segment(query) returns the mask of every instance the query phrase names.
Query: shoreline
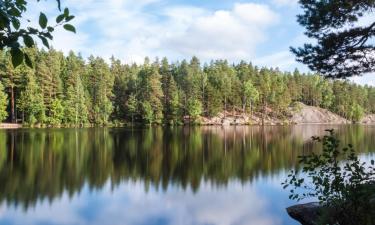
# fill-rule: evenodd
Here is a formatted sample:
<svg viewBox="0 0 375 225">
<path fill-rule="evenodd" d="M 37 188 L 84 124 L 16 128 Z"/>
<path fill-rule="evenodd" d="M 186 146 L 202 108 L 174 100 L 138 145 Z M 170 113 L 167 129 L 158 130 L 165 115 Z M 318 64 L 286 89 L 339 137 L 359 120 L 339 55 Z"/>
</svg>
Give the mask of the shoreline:
<svg viewBox="0 0 375 225">
<path fill-rule="evenodd" d="M 292 126 L 315 125 L 331 125 L 335 126 L 344 125 L 354 125 L 371 126 L 375 126 L 375 123 L 275 123 L 277 124 L 271 123 L 265 123 L 264 125 L 256 123 L 250 124 L 202 124 L 190 123 L 177 125 L 163 124 L 154 124 L 150 125 L 146 124 L 137 124 L 133 125 L 129 124 L 125 125 L 107 125 L 97 126 L 93 125 L 83 126 L 36 126 L 32 127 L 28 126 L 24 126 L 21 124 L 4 123 L 0 123 L 0 130 L 11 129 L 55 129 L 78 128 L 127 128 L 132 127 L 136 128 L 153 127 L 225 127 L 242 127 L 249 126 L 247 127 L 272 126 Z"/>
</svg>

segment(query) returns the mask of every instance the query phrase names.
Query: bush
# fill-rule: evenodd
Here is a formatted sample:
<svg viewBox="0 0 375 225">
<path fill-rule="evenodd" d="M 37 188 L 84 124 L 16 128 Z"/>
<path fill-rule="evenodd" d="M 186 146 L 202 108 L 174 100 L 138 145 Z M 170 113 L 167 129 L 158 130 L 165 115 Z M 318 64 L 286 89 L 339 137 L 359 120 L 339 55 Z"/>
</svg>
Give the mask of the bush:
<svg viewBox="0 0 375 225">
<path fill-rule="evenodd" d="M 334 135 L 334 130 L 326 130 L 330 133 L 322 138 L 313 136 L 313 140 L 323 144 L 323 154 L 313 154 L 299 157 L 302 167 L 302 171 L 291 171 L 286 180 L 282 183 L 284 188 L 290 190 L 289 198 L 295 200 L 299 201 L 306 198 L 317 198 L 322 206 L 321 219 L 321 224 L 358 225 L 356 224 L 367 225 L 374 224 L 375 218 L 375 175 L 374 160 L 371 160 L 371 165 L 359 160 L 354 150 L 352 144 L 340 149 L 340 142 Z"/>
</svg>

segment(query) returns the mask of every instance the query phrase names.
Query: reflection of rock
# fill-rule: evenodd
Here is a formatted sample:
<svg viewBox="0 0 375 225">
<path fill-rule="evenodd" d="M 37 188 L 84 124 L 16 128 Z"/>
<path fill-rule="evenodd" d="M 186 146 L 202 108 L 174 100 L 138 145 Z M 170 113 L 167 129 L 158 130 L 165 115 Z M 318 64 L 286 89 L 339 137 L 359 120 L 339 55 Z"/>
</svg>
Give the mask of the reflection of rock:
<svg viewBox="0 0 375 225">
<path fill-rule="evenodd" d="M 361 122 L 359 123 L 368 124 L 375 124 L 375 114 L 369 114 L 371 115 L 367 115 L 359 121 Z"/>
<path fill-rule="evenodd" d="M 288 213 L 291 217 L 299 222 L 303 225 L 318 225 L 318 219 L 319 215 L 320 207 L 319 203 L 315 202 L 311 202 L 313 203 L 301 204 L 292 206 L 287 208 Z"/>
</svg>

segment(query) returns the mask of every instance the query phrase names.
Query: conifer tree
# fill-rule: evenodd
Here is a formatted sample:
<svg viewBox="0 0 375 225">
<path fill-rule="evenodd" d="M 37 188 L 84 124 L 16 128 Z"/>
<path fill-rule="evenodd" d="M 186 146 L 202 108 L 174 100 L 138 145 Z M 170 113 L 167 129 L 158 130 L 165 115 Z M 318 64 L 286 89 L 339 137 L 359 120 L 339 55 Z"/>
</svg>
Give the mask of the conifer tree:
<svg viewBox="0 0 375 225">
<path fill-rule="evenodd" d="M 14 67 L 11 61 L 11 57 L 9 52 L 2 52 L 2 56 L 0 62 L 0 79 L 2 82 L 5 89 L 8 94 L 10 103 L 9 105 L 10 109 L 10 122 L 15 123 L 17 118 L 16 117 L 16 109 L 17 93 L 20 86 L 21 80 L 21 75 L 20 68 L 14 68 Z"/>
<path fill-rule="evenodd" d="M 89 61 L 89 66 L 87 75 L 88 77 L 88 89 L 91 97 L 91 101 L 92 105 L 91 116 L 92 122 L 96 124 L 106 124 L 109 122 L 109 118 L 113 110 L 113 106 L 110 100 L 113 96 L 112 90 L 114 82 L 114 78 L 110 71 L 109 67 L 102 58 L 90 56 Z"/>
<path fill-rule="evenodd" d="M 130 115 L 131 117 L 131 121 L 133 125 L 134 122 L 134 117 L 137 112 L 138 108 L 138 103 L 135 95 L 133 94 L 132 93 L 129 97 L 129 98 L 126 104 L 127 111 Z"/>
</svg>

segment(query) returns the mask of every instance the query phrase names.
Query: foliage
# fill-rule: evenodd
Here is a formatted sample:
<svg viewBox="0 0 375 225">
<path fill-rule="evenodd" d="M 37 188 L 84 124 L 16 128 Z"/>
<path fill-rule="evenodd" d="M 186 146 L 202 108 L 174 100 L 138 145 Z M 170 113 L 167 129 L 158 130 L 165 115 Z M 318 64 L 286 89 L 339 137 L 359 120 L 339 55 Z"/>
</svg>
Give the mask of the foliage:
<svg viewBox="0 0 375 225">
<path fill-rule="evenodd" d="M 193 120 L 196 120 L 202 113 L 202 105 L 200 101 L 196 99 L 190 99 L 188 102 L 187 108 L 188 114 Z"/>
<path fill-rule="evenodd" d="M 302 165 L 302 174 L 298 171 L 291 171 L 284 183 L 284 188 L 290 188 L 290 194 L 289 198 L 300 201 L 305 198 L 317 198 L 329 216 L 323 217 L 322 223 L 327 224 L 372 224 L 375 218 L 375 206 L 373 203 L 375 187 L 375 173 L 374 160 L 371 160 L 371 165 L 360 161 L 352 145 L 340 149 L 340 141 L 336 138 L 333 130 L 327 130 L 330 134 L 323 137 L 313 137 L 314 141 L 322 143 L 324 151 L 320 154 L 313 153 L 306 156 L 300 156 L 300 162 Z"/>
<path fill-rule="evenodd" d="M 7 106 L 7 95 L 5 94 L 3 85 L 0 82 L 0 122 L 1 122 L 6 118 L 8 114 L 6 110 Z"/>
<path fill-rule="evenodd" d="M 244 105 L 246 106 L 246 103 L 248 100 L 252 112 L 252 104 L 257 102 L 259 99 L 259 93 L 257 89 L 255 87 L 251 81 L 252 80 L 249 80 L 244 83 Z M 246 107 L 245 107 L 244 106 L 244 111 L 246 111 Z"/>
<path fill-rule="evenodd" d="M 64 109 L 61 100 L 57 99 L 53 99 L 51 104 L 51 108 L 49 120 L 49 124 L 54 125 L 59 125 L 61 124 L 63 119 L 64 119 Z"/>
<path fill-rule="evenodd" d="M 16 68 L 12 67 L 10 53 L 2 54 L 0 61 L 0 80 L 8 97 L 7 110 L 8 114 L 7 121 L 22 121 L 31 125 L 46 123 L 67 126 L 80 126 L 87 123 L 102 126 L 116 121 L 120 123 L 131 121 L 136 123 L 181 124 L 184 117 L 215 116 L 224 111 L 235 113 L 262 113 L 266 108 L 275 116 L 282 118 L 288 115 L 291 106 L 297 102 L 325 108 L 353 121 L 358 121 L 366 114 L 375 113 L 375 87 L 361 86 L 345 81 L 324 79 L 316 74 L 303 74 L 296 70 L 292 73 L 270 68 L 259 68 L 243 61 L 236 65 L 231 65 L 223 60 L 216 60 L 201 67 L 198 58 L 193 57 L 190 62 L 184 61 L 170 64 L 165 57 L 160 63 L 157 59 L 153 63 L 147 58 L 143 64 L 124 64 L 119 60 L 112 57 L 109 65 L 103 58 L 91 56 L 86 60 L 72 52 L 67 55 L 53 49 L 46 51 L 35 48 L 24 49 L 36 63 L 33 69 L 23 64 Z M 63 119 L 55 110 L 54 101 L 59 101 L 63 108 Z M 147 107 L 143 107 L 141 103 L 146 103 Z M 146 110 L 149 115 L 143 115 Z"/>
<path fill-rule="evenodd" d="M 131 115 L 132 123 L 134 122 L 134 115 L 136 114 L 138 107 L 138 103 L 135 95 L 133 94 L 129 96 L 129 100 L 128 100 L 126 105 L 129 113 Z"/>
<path fill-rule="evenodd" d="M 39 28 L 29 26 L 33 21 L 23 19 L 23 15 L 27 10 L 27 0 L 3 0 L 0 5 L 0 50 L 9 49 L 11 56 L 13 66 L 16 67 L 25 62 L 30 67 L 32 67 L 32 62 L 28 54 L 22 50 L 21 45 L 22 45 L 20 40 L 22 37 L 24 46 L 31 48 L 35 45 L 35 40 L 36 38 L 40 39 L 45 46 L 49 49 L 49 43 L 53 38 L 52 34 L 57 26 L 63 26 L 64 29 L 76 33 L 75 27 L 68 23 L 75 17 L 69 13 L 69 8 L 65 8 L 62 13 L 57 16 L 55 24 L 49 24 L 47 16 L 42 12 L 40 12 L 38 23 L 39 23 Z M 61 7 L 60 0 L 57 0 L 58 8 L 61 12 Z M 28 21 L 26 23 L 21 21 Z"/>
<path fill-rule="evenodd" d="M 315 39 L 316 44 L 306 44 L 300 48 L 291 48 L 292 52 L 297 56 L 297 60 L 309 66 L 311 70 L 316 71 L 327 77 L 338 78 L 345 78 L 375 71 L 374 43 L 372 41 L 375 36 L 375 21 L 368 24 L 362 25 L 359 21 L 373 11 L 375 7 L 375 0 L 358 0 L 336 1 L 337 0 L 322 1 L 300 0 L 300 4 L 305 13 L 298 16 L 298 22 L 307 29 L 305 33 L 309 38 Z"/>
<path fill-rule="evenodd" d="M 144 103 L 143 101 L 141 105 L 142 107 L 142 112 L 143 120 L 148 124 L 149 124 L 153 123 L 154 119 L 154 112 L 151 105 L 148 101 L 144 101 Z"/>
</svg>

